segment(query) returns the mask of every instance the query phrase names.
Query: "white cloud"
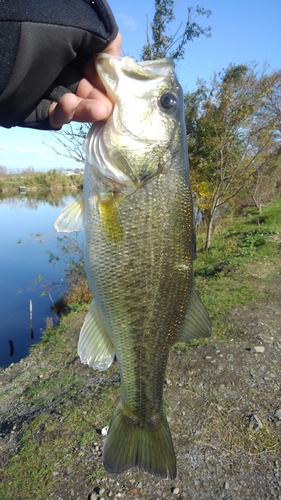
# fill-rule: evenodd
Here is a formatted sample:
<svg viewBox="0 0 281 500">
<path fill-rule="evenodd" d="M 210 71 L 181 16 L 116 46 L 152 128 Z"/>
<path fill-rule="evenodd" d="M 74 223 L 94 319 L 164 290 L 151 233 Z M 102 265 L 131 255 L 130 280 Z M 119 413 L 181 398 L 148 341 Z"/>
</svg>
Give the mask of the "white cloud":
<svg viewBox="0 0 281 500">
<path fill-rule="evenodd" d="M 31 155 L 36 154 L 42 154 L 42 150 L 35 148 L 29 148 L 21 146 L 16 146 L 13 148 L 13 152 L 19 154 L 27 154 Z"/>
<path fill-rule="evenodd" d="M 120 25 L 130 31 L 136 31 L 137 29 L 137 25 L 133 17 L 125 14 L 118 14 L 115 16 L 119 22 Z"/>
</svg>

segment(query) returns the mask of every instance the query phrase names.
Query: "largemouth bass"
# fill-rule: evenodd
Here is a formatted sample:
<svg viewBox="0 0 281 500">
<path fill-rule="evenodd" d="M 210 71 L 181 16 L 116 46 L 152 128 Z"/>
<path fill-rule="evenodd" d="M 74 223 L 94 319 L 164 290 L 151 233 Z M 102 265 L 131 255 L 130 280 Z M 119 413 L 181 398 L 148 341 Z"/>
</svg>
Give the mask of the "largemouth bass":
<svg viewBox="0 0 281 500">
<path fill-rule="evenodd" d="M 194 286 L 193 263 L 195 248 L 192 197 L 189 176 L 182 90 L 177 80 L 173 60 L 167 59 L 137 63 L 131 57 L 119 58 L 100 54 L 96 61 L 96 68 L 110 98 L 114 103 L 114 113 L 107 121 L 93 124 L 83 147 L 87 158 L 85 169 L 83 199 L 65 208 L 55 224 L 57 231 L 73 231 L 85 229 L 85 269 L 94 297 L 80 334 L 78 349 L 81 361 L 99 370 L 107 370 L 116 355 L 122 383 L 122 395 L 112 419 L 103 450 L 104 467 L 111 472 L 121 472 L 133 466 L 164 477 L 176 478 L 176 461 L 169 427 L 164 411 L 162 399 L 165 371 L 170 347 L 177 342 L 211 335 L 209 316 Z"/>
</svg>

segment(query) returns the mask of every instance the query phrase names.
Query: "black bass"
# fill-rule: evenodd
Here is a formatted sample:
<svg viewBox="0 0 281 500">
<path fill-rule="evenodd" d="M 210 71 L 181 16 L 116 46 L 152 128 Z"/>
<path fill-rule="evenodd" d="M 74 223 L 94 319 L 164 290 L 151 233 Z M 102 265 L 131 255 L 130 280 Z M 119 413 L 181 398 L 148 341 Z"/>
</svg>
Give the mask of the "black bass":
<svg viewBox="0 0 281 500">
<path fill-rule="evenodd" d="M 169 427 L 164 411 L 162 399 L 165 371 L 170 347 L 177 342 L 211 335 L 211 327 L 208 314 L 194 286 L 193 263 L 195 249 L 192 198 L 189 176 L 182 90 L 176 78 L 173 60 L 167 59 L 137 63 L 131 57 L 117 58 L 107 55 L 98 55 L 96 62 L 96 68 L 110 99 L 115 103 L 113 115 L 106 121 L 94 124 L 90 130 L 84 146 L 87 159 L 85 168 L 83 200 L 76 202 L 65 208 L 55 224 L 56 230 L 67 232 L 85 229 L 85 265 L 88 279 L 94 297 L 80 334 L 78 349 L 81 361 L 99 370 L 107 370 L 116 355 L 122 383 L 122 396 L 113 416 L 103 450 L 104 467 L 111 472 L 121 472 L 135 465 L 155 475 L 176 478 L 176 461 Z"/>
</svg>

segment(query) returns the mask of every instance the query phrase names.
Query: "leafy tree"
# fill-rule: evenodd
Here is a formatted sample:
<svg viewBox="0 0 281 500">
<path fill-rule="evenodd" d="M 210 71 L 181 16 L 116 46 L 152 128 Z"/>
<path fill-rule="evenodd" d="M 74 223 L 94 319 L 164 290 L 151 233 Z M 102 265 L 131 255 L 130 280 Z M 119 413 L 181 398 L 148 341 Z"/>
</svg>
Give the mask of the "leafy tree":
<svg viewBox="0 0 281 500">
<path fill-rule="evenodd" d="M 276 72 L 277 76 L 276 81 L 274 87 L 274 91 L 270 94 L 268 96 L 263 108 L 262 107 L 262 112 L 268 112 L 270 116 L 275 117 L 276 119 L 276 136 L 277 140 L 281 141 L 281 117 L 280 119 L 281 113 L 281 70 Z"/>
<path fill-rule="evenodd" d="M 269 162 L 264 168 L 256 172 L 244 187 L 238 195 L 235 205 L 237 213 L 241 213 L 246 207 L 256 207 L 261 215 L 263 206 L 274 198 L 281 186 L 281 157 L 277 157 L 273 162 Z"/>
<path fill-rule="evenodd" d="M 33 176 L 35 172 L 34 167 L 31 166 L 23 169 L 22 168 L 21 175 L 24 177 L 29 177 Z"/>
<path fill-rule="evenodd" d="M 230 65 L 221 76 L 215 74 L 209 87 L 201 81 L 196 92 L 186 97 L 186 114 L 190 159 L 192 170 L 192 177 L 195 181 L 195 186 L 199 195 L 203 185 L 205 193 L 203 210 L 207 221 L 206 250 L 210 246 L 213 223 L 219 208 L 227 204 L 259 173 L 273 163 L 279 153 L 279 147 L 277 133 L 281 115 L 280 110 L 275 113 L 268 106 L 280 84 L 280 72 L 275 72 L 269 75 L 264 72 L 258 76 L 256 66 Z"/>
<path fill-rule="evenodd" d="M 141 58 L 144 60 L 152 60 L 164 58 L 168 56 L 177 61 L 184 57 L 186 43 L 201 35 L 210 36 L 211 26 L 204 28 L 193 20 L 199 16 L 207 16 L 207 18 L 211 15 L 211 11 L 197 6 L 196 8 L 190 7 L 187 8 L 187 19 L 183 30 L 181 30 L 183 24 L 182 22 L 173 37 L 167 34 L 167 27 L 171 22 L 175 20 L 174 11 L 174 0 L 155 0 L 155 12 L 153 20 L 151 24 L 151 37 L 149 34 L 149 30 L 147 27 L 147 42 L 142 49 Z M 176 44 L 176 48 L 172 49 Z"/>
</svg>

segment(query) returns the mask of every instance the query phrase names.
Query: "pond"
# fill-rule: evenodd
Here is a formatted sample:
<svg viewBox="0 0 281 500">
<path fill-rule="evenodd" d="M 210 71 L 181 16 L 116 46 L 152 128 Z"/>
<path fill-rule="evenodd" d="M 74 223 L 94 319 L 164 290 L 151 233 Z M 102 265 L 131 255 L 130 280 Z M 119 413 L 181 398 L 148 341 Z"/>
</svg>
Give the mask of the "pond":
<svg viewBox="0 0 281 500">
<path fill-rule="evenodd" d="M 62 233 L 58 234 L 54 228 L 54 222 L 60 213 L 63 207 L 74 199 L 76 195 L 53 195 L 49 192 L 44 195 L 22 195 L 14 197 L 4 197 L 0 194 L 0 226 L 1 232 L 0 259 L 0 367 L 8 367 L 12 362 L 17 362 L 28 354 L 31 345 L 40 341 L 42 334 L 47 324 L 56 324 L 57 318 L 50 306 L 59 298 L 60 290 L 64 291 L 64 280 L 67 257 L 63 255 L 55 264 L 49 262 L 50 254 L 59 255 L 60 251 L 58 237 L 63 237 Z M 82 245 L 83 233 L 76 236 Z M 55 283 L 61 286 L 51 286 Z"/>
</svg>

